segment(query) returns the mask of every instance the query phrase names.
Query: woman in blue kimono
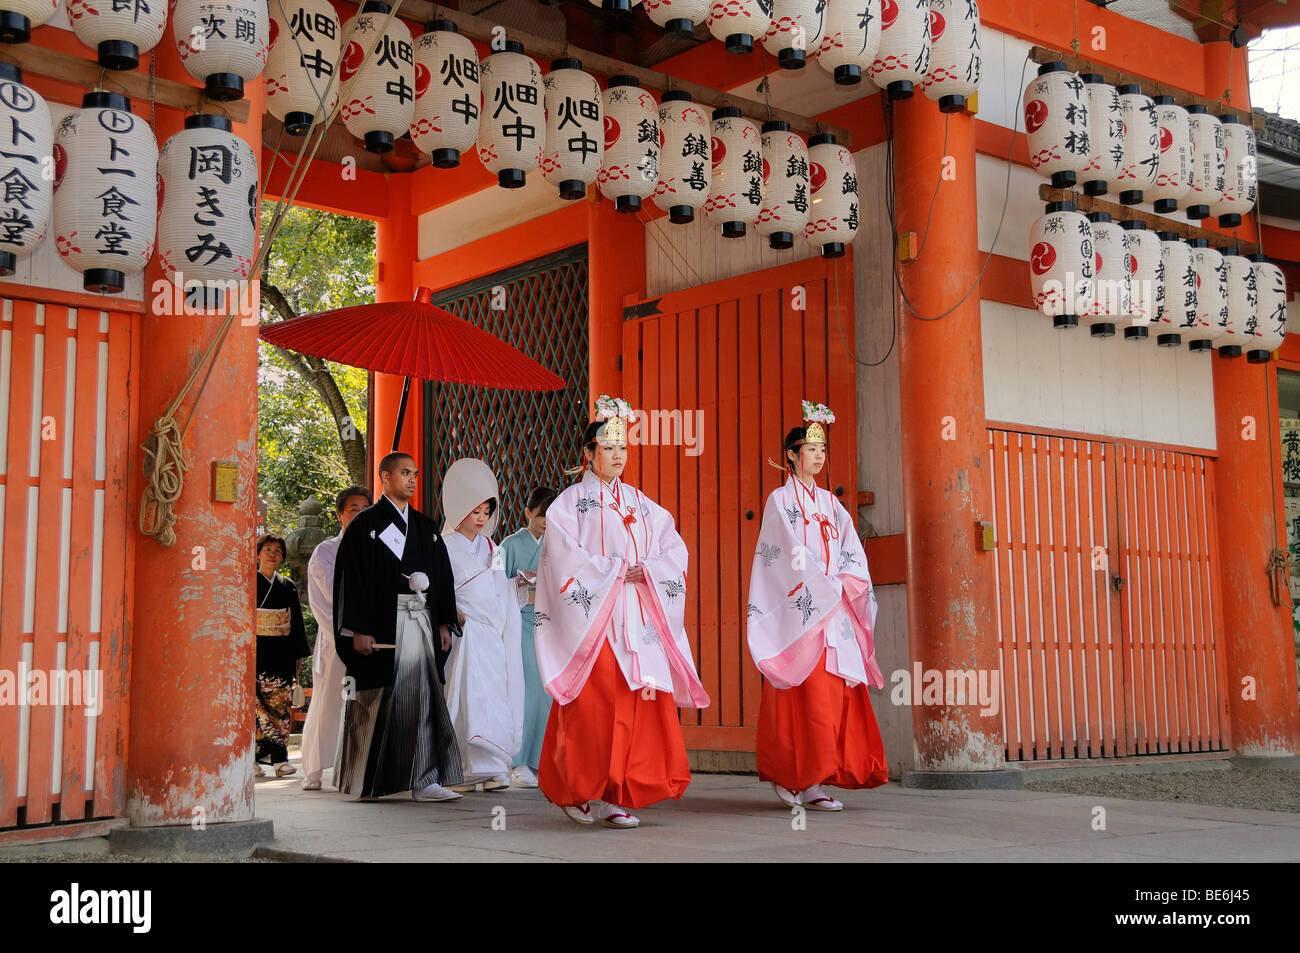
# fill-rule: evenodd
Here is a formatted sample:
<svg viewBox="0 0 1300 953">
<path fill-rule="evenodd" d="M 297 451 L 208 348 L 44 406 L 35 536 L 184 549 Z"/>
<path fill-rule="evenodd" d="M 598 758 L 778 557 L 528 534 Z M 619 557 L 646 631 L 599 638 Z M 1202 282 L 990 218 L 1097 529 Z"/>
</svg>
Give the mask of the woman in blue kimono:
<svg viewBox="0 0 1300 953">
<path fill-rule="evenodd" d="M 535 582 L 547 508 L 556 496 L 556 492 L 548 487 L 535 487 L 529 495 L 525 509 L 526 525 L 505 539 L 501 544 L 507 577 L 515 579 L 521 607 L 521 640 L 525 692 L 522 748 L 512 764 L 511 780 L 514 785 L 522 787 L 536 787 L 539 762 L 551 701 L 541 682 L 533 637 Z"/>
</svg>

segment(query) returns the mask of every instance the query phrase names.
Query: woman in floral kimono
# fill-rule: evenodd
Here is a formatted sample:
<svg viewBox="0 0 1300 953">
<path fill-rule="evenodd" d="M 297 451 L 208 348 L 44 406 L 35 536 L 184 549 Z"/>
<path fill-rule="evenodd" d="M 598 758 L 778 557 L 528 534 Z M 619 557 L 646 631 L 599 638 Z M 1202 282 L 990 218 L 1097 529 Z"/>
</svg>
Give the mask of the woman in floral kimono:
<svg viewBox="0 0 1300 953">
<path fill-rule="evenodd" d="M 539 774 L 541 791 L 575 822 L 628 830 L 640 822 L 630 811 L 667 798 L 681 798 L 691 778 L 676 707 L 706 707 L 710 701 L 696 673 L 684 627 L 688 553 L 670 514 L 620 478 L 627 459 L 627 419 L 631 412 L 626 402 L 602 395 L 597 402 L 598 417 L 584 432 L 582 478 L 562 492 L 549 507 L 537 581 L 534 627 L 539 671 L 547 692 L 555 701 L 545 731 Z"/>
<path fill-rule="evenodd" d="M 804 401 L 805 426 L 791 429 L 783 444 L 787 480 L 767 501 L 751 574 L 747 614 L 747 639 L 754 662 L 764 676 L 756 741 L 759 777 L 770 782 L 783 803 L 824 811 L 840 811 L 844 805 L 822 790 L 823 783 L 851 790 L 879 786 L 888 781 L 884 748 L 866 686 L 884 687 L 884 679 L 875 659 L 873 638 L 877 607 L 864 552 L 851 517 L 834 495 L 814 483 L 826 460 L 826 426 L 835 419 L 829 408 Z"/>
<path fill-rule="evenodd" d="M 288 760 L 287 746 L 292 724 L 292 688 L 298 661 L 311 654 L 307 645 L 299 595 L 293 582 L 275 572 L 287 554 L 284 539 L 266 534 L 257 543 L 256 604 L 256 775 L 263 776 L 262 763 L 274 765 L 277 777 L 292 775 L 295 770 Z"/>
<path fill-rule="evenodd" d="M 491 540 L 499 518 L 499 500 L 496 476 L 482 460 L 467 458 L 456 461 L 445 474 L 442 489 L 444 524 L 442 533 L 455 578 L 455 598 L 461 626 L 461 637 L 454 640 L 447 666 L 446 695 L 448 712 L 460 745 L 465 788 L 472 790 L 481 781 L 486 792 L 510 787 L 509 768 L 520 747 L 523 720 L 524 682 L 520 642 L 521 619 L 515 585 L 506 579 L 504 556 Z"/>
</svg>

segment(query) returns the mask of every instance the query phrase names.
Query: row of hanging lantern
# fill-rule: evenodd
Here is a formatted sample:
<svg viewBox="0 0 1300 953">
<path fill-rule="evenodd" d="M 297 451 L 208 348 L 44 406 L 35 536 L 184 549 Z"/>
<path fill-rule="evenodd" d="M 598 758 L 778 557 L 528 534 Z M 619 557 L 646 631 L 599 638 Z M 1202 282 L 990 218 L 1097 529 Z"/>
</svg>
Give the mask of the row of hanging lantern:
<svg viewBox="0 0 1300 953">
<path fill-rule="evenodd" d="M 120 293 L 128 276 L 142 271 L 157 249 L 164 274 L 180 284 L 249 279 L 254 253 L 257 207 L 257 166 L 252 147 L 234 134 L 228 117 L 201 114 L 187 117 L 184 128 L 158 149 L 150 126 L 133 114 L 127 96 L 96 90 L 83 96 L 82 107 L 65 116 L 54 133 L 47 103 L 24 84 L 19 68 L 0 63 L 0 121 L 10 142 L 0 154 L 0 180 L 6 184 L 0 203 L 0 274 L 14 274 L 18 259 L 34 252 L 53 224 L 57 252 L 67 265 L 82 273 L 85 290 L 108 294 Z"/>
<path fill-rule="evenodd" d="M 1256 148 L 1253 128 L 1240 122 L 1235 112 L 1213 117 L 1204 105 L 1181 106 L 1170 96 L 1147 97 L 1136 84 L 1108 85 L 1100 75 L 1072 73 L 1062 61 L 1044 63 L 1024 91 L 1024 118 L 1031 165 L 1059 188 L 1071 188 L 1081 181 L 1084 193 L 1095 196 L 1115 192 L 1122 206 L 1151 202 L 1157 214 L 1172 214 L 1182 202 L 1187 218 L 1196 221 L 1215 215 L 1221 227 L 1236 227 L 1255 205 L 1257 189 Z"/>
<path fill-rule="evenodd" d="M 1252 363 L 1265 362 L 1282 343 L 1286 333 L 1286 290 L 1283 272 L 1262 255 L 1242 257 L 1234 245 L 1218 251 L 1204 238 L 1185 240 L 1175 231 L 1150 231 L 1145 222 L 1137 219 L 1114 223 L 1105 211 L 1081 215 L 1072 202 L 1053 202 L 1033 225 L 1029 236 L 1031 284 L 1035 305 L 1061 329 L 1086 324 L 1095 337 L 1111 337 L 1121 328 L 1126 339 L 1146 340 L 1154 327 L 1158 345 L 1172 348 L 1186 343 L 1192 351 L 1217 350 L 1221 357 L 1238 357 L 1244 352 Z"/>
</svg>

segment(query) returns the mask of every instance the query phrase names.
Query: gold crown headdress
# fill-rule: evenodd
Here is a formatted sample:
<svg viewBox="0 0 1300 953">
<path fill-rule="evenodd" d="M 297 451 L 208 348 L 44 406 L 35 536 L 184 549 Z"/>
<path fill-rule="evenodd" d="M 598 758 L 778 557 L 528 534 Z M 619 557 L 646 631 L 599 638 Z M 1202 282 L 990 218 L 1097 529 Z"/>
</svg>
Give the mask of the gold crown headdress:
<svg viewBox="0 0 1300 953">
<path fill-rule="evenodd" d="M 600 394 L 595 404 L 596 419 L 605 421 L 604 425 L 596 431 L 596 439 L 601 441 L 627 444 L 627 419 L 632 415 L 632 408 L 623 398 L 613 398 L 606 394 Z"/>
<path fill-rule="evenodd" d="M 804 438 L 795 445 L 801 445 L 805 443 L 827 443 L 826 425 L 834 422 L 835 415 L 826 404 L 814 403 L 806 399 L 802 401 L 803 416 L 806 426 Z"/>
</svg>

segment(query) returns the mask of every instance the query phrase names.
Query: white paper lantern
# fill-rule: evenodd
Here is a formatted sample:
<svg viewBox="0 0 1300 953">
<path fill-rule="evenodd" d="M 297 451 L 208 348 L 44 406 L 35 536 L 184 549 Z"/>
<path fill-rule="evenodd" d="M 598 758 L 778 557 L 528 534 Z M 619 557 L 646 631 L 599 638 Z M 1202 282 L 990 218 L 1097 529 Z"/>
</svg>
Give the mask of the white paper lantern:
<svg viewBox="0 0 1300 953">
<path fill-rule="evenodd" d="M 1189 175 L 1190 190 L 1186 199 L 1185 213 L 1190 220 L 1200 220 L 1209 216 L 1211 207 L 1222 199 L 1225 182 L 1224 137 L 1223 128 L 1217 117 L 1210 115 L 1204 105 L 1194 104 L 1186 108 L 1189 114 L 1189 128 L 1192 145 L 1192 163 Z"/>
<path fill-rule="evenodd" d="M 524 53 L 522 43 L 506 40 L 502 52 L 494 52 L 481 61 L 480 74 L 483 106 L 477 143 L 479 159 L 487 170 L 498 175 L 498 185 L 504 188 L 519 188 L 525 184 L 527 172 L 540 166 L 545 149 L 545 100 L 541 74 L 535 62 Z"/>
<path fill-rule="evenodd" d="M 826 37 L 827 16 L 838 0 L 773 0 L 771 24 L 761 39 L 766 52 L 776 56 L 778 64 L 782 69 L 802 69 L 810 55 L 815 55 Z M 861 0 L 859 6 L 860 16 L 876 24 L 877 35 L 879 30 L 878 0 Z"/>
<path fill-rule="evenodd" d="M 627 14 L 642 0 L 591 0 L 592 4 L 602 9 L 607 13 L 622 14 Z"/>
<path fill-rule="evenodd" d="M 363 141 L 366 151 L 385 154 L 394 148 L 396 139 L 408 132 L 414 118 L 415 93 L 414 47 L 409 29 L 398 17 L 389 18 L 389 6 L 379 0 L 366 0 L 358 14 L 342 24 L 341 33 L 346 43 L 340 68 L 340 116 L 349 133 Z"/>
<path fill-rule="evenodd" d="M 231 121 L 225 116 L 200 114 L 186 117 L 184 130 L 170 137 L 160 150 L 158 167 L 161 202 L 158 230 L 158 260 L 164 274 L 182 288 L 196 283 L 249 281 L 255 250 L 258 185 L 257 162 L 252 148 L 233 133 Z"/>
<path fill-rule="evenodd" d="M 1119 172 L 1110 184 L 1118 193 L 1118 203 L 1125 205 L 1141 204 L 1144 200 L 1144 192 L 1156 184 L 1159 167 L 1159 129 L 1154 101 L 1142 93 L 1135 83 L 1118 86 L 1124 127 L 1124 155 Z"/>
<path fill-rule="evenodd" d="M 1088 100 L 1082 79 L 1068 70 L 1062 62 L 1054 61 L 1042 65 L 1036 77 L 1030 81 L 1023 94 L 1023 105 L 1028 152 L 1031 166 L 1041 174 L 1049 177 L 1055 188 L 1072 188 L 1088 165 L 1090 154 Z"/>
<path fill-rule="evenodd" d="M 1225 168 L 1223 195 L 1218 202 L 1212 203 L 1210 213 L 1218 216 L 1220 228 L 1235 228 L 1241 224 L 1241 216 L 1250 212 L 1254 207 L 1257 196 L 1257 167 L 1256 138 L 1252 128 L 1240 122 L 1235 114 L 1226 114 L 1219 117 L 1223 133 Z"/>
<path fill-rule="evenodd" d="M 980 20 L 977 0 L 931 0 L 931 48 L 930 65 L 925 79 L 924 94 L 938 103 L 941 112 L 956 112 L 965 108 L 966 100 L 978 91 L 982 61 L 979 39 Z"/>
<path fill-rule="evenodd" d="M 1227 319 L 1227 273 L 1222 254 L 1204 238 L 1189 240 L 1197 285 L 1197 315 L 1196 324 L 1190 335 L 1189 349 L 1193 351 L 1212 351 L 1217 331 Z"/>
<path fill-rule="evenodd" d="M 338 101 L 339 85 L 335 67 L 341 52 L 341 25 L 332 5 L 326 0 L 271 0 L 271 42 L 265 73 L 268 112 L 283 123 L 287 133 L 296 136 L 306 135 L 314 123 L 330 114 Z"/>
<path fill-rule="evenodd" d="M 710 195 L 704 206 L 707 220 L 722 227 L 722 236 L 733 238 L 745 236 L 747 224 L 756 222 L 763 203 L 761 136 L 758 127 L 735 107 L 723 107 L 713 111 L 711 125 L 712 182 Z"/>
<path fill-rule="evenodd" d="M 1082 314 L 1093 337 L 1112 337 L 1115 333 L 1117 323 L 1131 316 L 1131 260 L 1125 231 L 1104 212 L 1091 212 L 1086 217 L 1089 221 L 1094 253 L 1094 284 L 1091 304 Z"/>
<path fill-rule="evenodd" d="M 130 113 L 130 100 L 124 95 L 99 91 L 84 95 L 82 108 L 66 116 L 59 125 L 54 144 L 55 171 L 54 228 L 57 251 L 67 265 L 84 273 L 84 289 L 97 293 L 117 294 L 122 291 L 126 276 L 141 271 L 154 253 L 157 218 L 158 182 L 157 170 L 158 148 L 148 123 Z"/>
<path fill-rule="evenodd" d="M 819 65 L 832 74 L 836 83 L 842 85 L 852 85 L 860 82 L 864 72 L 871 70 L 879 53 L 881 33 L 881 18 L 878 0 L 827 0 L 824 11 L 824 29 L 818 42 L 810 46 Z M 807 20 L 814 23 L 813 17 L 808 15 Z"/>
<path fill-rule="evenodd" d="M 15 273 L 18 260 L 32 253 L 44 238 L 48 228 L 53 198 L 53 187 L 44 174 L 47 156 L 53 156 L 53 134 L 50 112 L 44 99 L 23 84 L 21 69 L 9 63 L 0 63 L 0 135 L 5 147 L 0 153 L 0 182 L 4 187 L 0 195 L 0 277 Z"/>
<path fill-rule="evenodd" d="M 218 101 L 233 101 L 243 97 L 245 83 L 261 75 L 267 61 L 270 43 L 270 21 L 267 0 L 173 0 L 171 15 L 173 36 L 182 65 L 190 75 L 204 82 L 206 95 Z"/>
<path fill-rule="evenodd" d="M 707 23 L 713 36 L 724 43 L 727 53 L 742 54 L 753 52 L 755 38 L 762 38 L 769 29 L 772 10 L 772 0 L 715 0 L 710 4 Z"/>
<path fill-rule="evenodd" d="M 1285 277 L 1281 269 L 1260 253 L 1249 256 L 1255 276 L 1257 300 L 1254 321 L 1248 321 L 1244 334 L 1247 360 L 1251 363 L 1264 363 L 1269 361 L 1271 354 L 1283 345 L 1286 335 L 1287 303 L 1287 291 Z"/>
<path fill-rule="evenodd" d="M 1030 277 L 1035 306 L 1046 315 L 1053 317 L 1054 328 L 1062 329 L 1077 327 L 1079 314 L 1088 314 L 1093 302 L 1095 257 L 1092 240 L 1091 225 L 1085 216 L 1077 212 L 1072 202 L 1047 203 L 1045 214 L 1035 221 L 1029 233 Z"/>
<path fill-rule="evenodd" d="M 1246 343 L 1246 330 L 1250 322 L 1255 318 L 1258 301 L 1255 272 L 1251 261 L 1239 254 L 1235 245 L 1223 250 L 1223 260 L 1226 279 L 1227 306 L 1222 315 L 1222 319 L 1215 329 L 1214 345 L 1221 358 L 1239 358 Z"/>
<path fill-rule="evenodd" d="M 859 224 L 859 197 L 856 166 L 851 152 L 830 134 L 819 134 L 809 138 L 809 167 L 812 201 L 804 236 L 818 248 L 825 259 L 844 256 L 846 246 L 854 240 Z"/>
<path fill-rule="evenodd" d="M 662 28 L 669 37 L 682 39 L 693 38 L 695 26 L 703 23 L 707 20 L 711 0 L 645 0 L 643 7 L 651 21 Z"/>
<path fill-rule="evenodd" d="M 0 42 L 9 43 L 24 43 L 29 41 L 31 30 L 45 23 L 58 9 L 58 0 L 3 0 L 3 9 L 0 9 Z"/>
<path fill-rule="evenodd" d="M 410 132 L 412 141 L 420 151 L 431 155 L 431 164 L 437 168 L 453 168 L 459 165 L 461 155 L 475 144 L 479 132 L 482 101 L 478 53 L 471 40 L 459 34 L 456 24 L 446 20 L 435 20 L 427 24 L 423 34 L 414 43 L 415 100 Z"/>
<path fill-rule="evenodd" d="M 67 9 L 72 30 L 81 42 L 96 51 L 99 65 L 112 70 L 133 70 L 138 66 L 140 53 L 154 49 L 165 32 L 168 11 L 166 0 L 68 0 Z"/>
<path fill-rule="evenodd" d="M 1147 229 L 1146 223 L 1140 220 L 1126 220 L 1120 223 L 1125 232 L 1129 258 L 1130 282 L 1130 300 L 1129 317 L 1124 326 L 1124 337 L 1128 340 L 1144 340 L 1148 338 L 1151 325 L 1156 324 L 1164 303 L 1166 290 L 1161 241 L 1157 234 Z"/>
<path fill-rule="evenodd" d="M 597 181 L 601 194 L 613 200 L 618 212 L 633 213 L 642 209 L 642 202 L 653 194 L 658 183 L 661 136 L 658 121 L 658 105 L 651 92 L 640 88 L 638 80 L 633 76 L 618 75 L 611 77 L 603 97 L 604 150 Z"/>
<path fill-rule="evenodd" d="M 659 110 L 659 122 L 662 144 L 659 168 L 659 178 L 653 197 L 655 204 L 668 212 L 670 222 L 677 225 L 694 221 L 696 210 L 703 208 L 709 197 L 712 183 L 712 158 L 710 121 L 703 108 L 693 103 L 689 92 L 671 89 L 663 94 Z"/>
<path fill-rule="evenodd" d="M 1108 192 L 1108 183 L 1116 179 L 1123 160 L 1123 131 L 1122 108 L 1118 90 L 1105 82 L 1103 76 L 1086 72 L 1079 77 L 1084 81 L 1088 114 L 1088 164 L 1081 175 L 1085 195 L 1099 196 Z"/>
<path fill-rule="evenodd" d="M 1184 337 L 1195 333 L 1198 316 L 1197 274 L 1191 248 L 1177 232 L 1161 231 L 1156 234 L 1160 240 L 1165 289 L 1163 305 L 1158 311 L 1159 332 L 1156 343 L 1163 347 L 1175 347 L 1181 344 Z"/>
<path fill-rule="evenodd" d="M 779 250 L 793 248 L 795 236 L 803 234 L 809 219 L 811 205 L 809 155 L 808 148 L 801 137 L 789 129 L 788 123 L 776 120 L 764 123 L 761 132 L 763 160 L 764 202 L 756 222 L 756 229 L 760 235 L 768 237 L 770 247 Z"/>
<path fill-rule="evenodd" d="M 930 64 L 930 28 L 931 24 L 929 0 L 881 0 L 881 32 L 879 48 L 870 69 L 871 80 L 878 86 L 886 90 L 892 100 L 910 99 L 915 84 L 923 84 Z"/>
<path fill-rule="evenodd" d="M 547 121 L 546 149 L 541 165 L 542 175 L 547 182 L 556 186 L 562 199 L 575 200 L 585 196 L 587 186 L 596 181 L 602 165 L 604 134 L 602 94 L 595 78 L 583 72 L 580 60 L 563 57 L 552 62 L 551 71 L 543 78 Z"/>
<path fill-rule="evenodd" d="M 1168 214 L 1177 210 L 1178 204 L 1190 191 L 1190 174 L 1192 162 L 1192 147 L 1189 114 L 1169 96 L 1158 96 L 1153 99 L 1158 127 L 1158 169 L 1155 183 L 1144 189 L 1144 200 L 1153 203 L 1154 211 L 1160 214 Z"/>
</svg>

